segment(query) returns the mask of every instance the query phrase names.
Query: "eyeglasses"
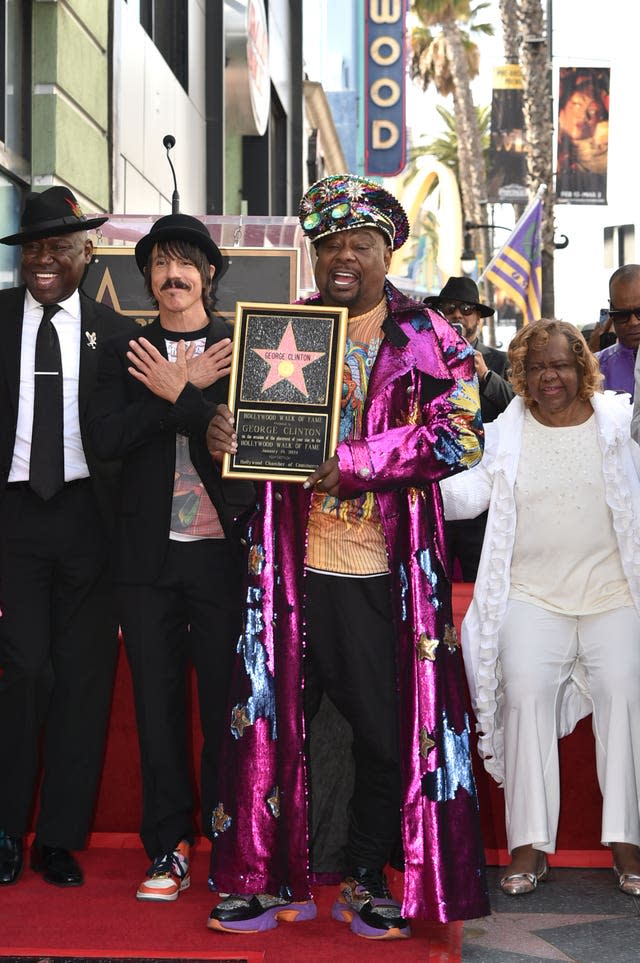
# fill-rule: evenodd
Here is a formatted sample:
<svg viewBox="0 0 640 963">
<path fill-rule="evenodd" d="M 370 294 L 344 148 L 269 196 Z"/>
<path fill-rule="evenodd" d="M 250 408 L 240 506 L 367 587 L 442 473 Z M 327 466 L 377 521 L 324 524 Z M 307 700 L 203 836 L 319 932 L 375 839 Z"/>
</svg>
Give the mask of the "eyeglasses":
<svg viewBox="0 0 640 963">
<path fill-rule="evenodd" d="M 351 212 L 351 205 L 348 203 L 342 203 L 332 206 L 326 207 L 320 211 L 316 211 L 306 216 L 302 223 L 303 229 L 307 231 L 313 230 L 323 222 L 328 226 L 341 220 L 348 216 Z"/>
<path fill-rule="evenodd" d="M 640 306 L 628 309 L 610 309 L 608 313 L 611 320 L 615 323 L 625 324 L 628 323 L 632 315 L 638 320 L 640 320 Z"/>
<path fill-rule="evenodd" d="M 458 309 L 463 316 L 467 316 L 477 311 L 477 305 L 463 302 L 440 302 L 438 305 L 438 310 L 446 316 L 453 315 Z"/>
</svg>

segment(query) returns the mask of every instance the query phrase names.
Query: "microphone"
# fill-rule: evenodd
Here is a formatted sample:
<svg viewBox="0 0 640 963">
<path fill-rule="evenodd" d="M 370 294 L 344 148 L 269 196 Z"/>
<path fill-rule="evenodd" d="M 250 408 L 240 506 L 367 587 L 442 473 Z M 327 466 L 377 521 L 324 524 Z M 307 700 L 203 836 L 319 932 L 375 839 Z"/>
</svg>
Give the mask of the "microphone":
<svg viewBox="0 0 640 963">
<path fill-rule="evenodd" d="M 174 188 L 172 199 L 172 214 L 176 214 L 179 213 L 179 197 L 175 172 L 172 162 L 169 155 L 169 151 L 175 146 L 176 141 L 174 135 L 168 134 L 163 137 L 163 144 L 166 149 L 167 159 L 173 176 Z"/>
</svg>

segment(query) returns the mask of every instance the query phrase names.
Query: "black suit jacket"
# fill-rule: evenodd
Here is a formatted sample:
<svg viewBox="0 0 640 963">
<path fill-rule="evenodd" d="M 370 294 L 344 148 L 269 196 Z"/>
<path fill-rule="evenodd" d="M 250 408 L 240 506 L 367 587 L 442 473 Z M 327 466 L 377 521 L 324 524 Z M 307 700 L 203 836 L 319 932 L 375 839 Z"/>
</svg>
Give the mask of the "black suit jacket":
<svg viewBox="0 0 640 963">
<path fill-rule="evenodd" d="M 485 424 L 496 419 L 506 408 L 514 396 L 514 392 L 506 377 L 508 362 L 506 353 L 497 349 L 485 345 L 478 340 L 473 344 L 473 348 L 482 354 L 489 373 L 480 384 L 480 398 L 482 419 Z"/>
<path fill-rule="evenodd" d="M 109 338 L 126 331 L 135 333 L 135 322 L 118 314 L 109 307 L 99 304 L 80 291 L 81 317 L 78 401 L 80 427 L 84 452 L 98 503 L 105 522 L 110 525 L 113 519 L 119 471 L 118 461 L 103 462 L 96 454 L 87 434 L 87 405 L 96 379 L 99 354 L 102 346 Z M 17 423 L 20 379 L 21 346 L 24 308 L 25 285 L 0 291 L 0 498 L 3 495 L 12 463 Z"/>
<path fill-rule="evenodd" d="M 253 503 L 254 489 L 250 483 L 223 479 L 206 446 L 206 428 L 219 403 L 228 401 L 228 378 L 222 379 L 202 391 L 188 382 L 174 405 L 156 396 L 128 372 L 128 338 L 119 338 L 107 345 L 101 356 L 97 386 L 90 401 L 89 430 L 92 443 L 102 458 L 123 458 L 121 502 L 118 514 L 115 560 L 115 578 L 124 583 L 151 583 L 158 577 L 168 549 L 175 466 L 175 442 L 177 430 L 188 436 L 191 459 L 215 507 L 230 545 L 235 546 L 234 525 L 237 516 Z M 140 332 L 167 358 L 165 339 L 160 323 L 158 318 Z M 231 327 L 215 316 L 210 322 L 206 346 L 231 336 Z"/>
</svg>

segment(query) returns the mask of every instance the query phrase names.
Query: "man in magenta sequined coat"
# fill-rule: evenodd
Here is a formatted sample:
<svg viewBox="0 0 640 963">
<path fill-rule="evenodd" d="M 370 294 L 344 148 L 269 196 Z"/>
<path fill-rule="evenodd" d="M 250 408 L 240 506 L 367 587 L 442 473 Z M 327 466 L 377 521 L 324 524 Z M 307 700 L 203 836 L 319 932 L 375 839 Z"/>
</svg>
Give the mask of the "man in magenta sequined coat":
<svg viewBox="0 0 640 963">
<path fill-rule="evenodd" d="M 310 897 L 305 690 L 319 684 L 354 729 L 355 788 L 350 805 L 347 851 L 351 866 L 331 914 L 360 936 L 383 940 L 409 936 L 408 916 L 444 921 L 479 917 L 489 912 L 457 640 L 452 620 L 438 480 L 476 464 L 482 453 L 482 433 L 472 351 L 443 318 L 401 294 L 385 278 L 391 254 L 408 236 L 406 217 L 398 201 L 372 181 L 338 174 L 314 185 L 302 200 L 302 227 L 316 246 L 318 294 L 308 302 L 349 307 L 341 440 L 334 455 L 301 484 L 264 484 L 247 530 L 248 563 L 243 632 L 239 641 L 230 730 L 225 744 L 221 800 L 213 815 L 212 874 L 220 890 L 232 893 L 213 909 L 208 926 L 224 932 L 257 932 L 287 921 L 313 918 L 316 909 Z M 208 430 L 211 452 L 234 451 L 233 419 L 221 408 Z M 383 871 L 400 841 L 404 859 L 404 890 L 402 906 L 390 894 Z"/>
</svg>

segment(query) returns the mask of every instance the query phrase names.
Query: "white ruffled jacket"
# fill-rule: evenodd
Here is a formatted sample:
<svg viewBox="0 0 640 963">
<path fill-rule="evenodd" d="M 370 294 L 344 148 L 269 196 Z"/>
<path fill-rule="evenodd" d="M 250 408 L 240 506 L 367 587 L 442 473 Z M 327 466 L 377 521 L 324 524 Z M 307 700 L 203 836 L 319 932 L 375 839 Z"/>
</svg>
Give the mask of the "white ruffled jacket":
<svg viewBox="0 0 640 963">
<path fill-rule="evenodd" d="M 472 602 L 462 623 L 462 645 L 465 667 L 479 734 L 478 750 L 488 771 L 501 786 L 504 780 L 504 740 L 502 711 L 503 697 L 498 649 L 498 632 L 505 615 L 510 587 L 510 568 L 516 528 L 516 512 L 514 490 L 522 442 L 525 407 L 521 397 L 516 397 L 498 418 L 485 426 L 485 450 L 481 463 L 470 470 L 440 481 L 446 518 L 451 519 L 472 518 L 489 508 L 488 521 Z M 640 613 L 640 448 L 630 437 L 631 406 L 627 395 L 598 394 L 592 400 L 601 450 L 606 499 L 611 512 L 623 568 L 636 609 Z M 589 714 L 592 708 L 586 677 L 578 665 L 567 687 L 561 707 L 560 736 L 569 734 L 581 718 Z"/>
</svg>

